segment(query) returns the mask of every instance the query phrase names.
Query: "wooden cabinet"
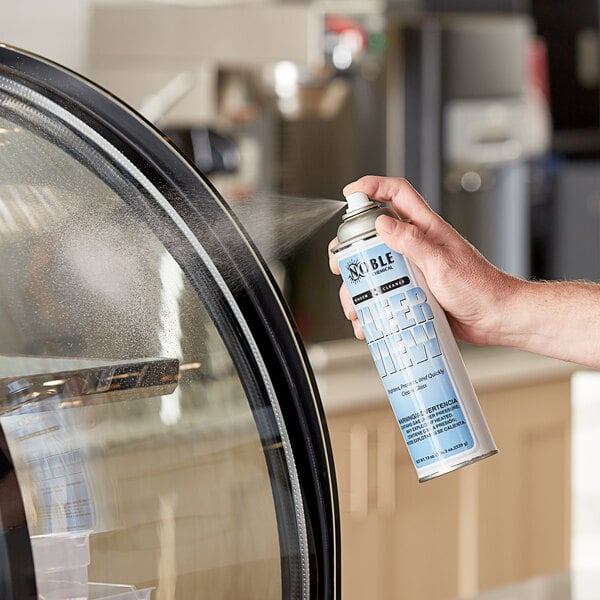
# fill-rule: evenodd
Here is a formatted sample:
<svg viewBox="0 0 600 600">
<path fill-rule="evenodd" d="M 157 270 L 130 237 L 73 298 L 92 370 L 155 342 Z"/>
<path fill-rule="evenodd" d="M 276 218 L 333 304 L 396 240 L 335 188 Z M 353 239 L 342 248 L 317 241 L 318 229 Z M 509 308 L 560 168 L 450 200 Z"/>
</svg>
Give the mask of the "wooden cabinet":
<svg viewBox="0 0 600 600">
<path fill-rule="evenodd" d="M 319 374 L 333 448 L 340 500 L 342 548 L 342 593 L 344 600 L 444 600 L 462 597 L 537 575 L 566 571 L 569 567 L 570 507 L 570 378 L 573 366 L 526 355 L 499 352 L 488 356 L 494 362 L 490 370 L 481 356 L 466 362 L 500 452 L 495 456 L 420 485 L 380 382 L 369 365 L 359 369 L 358 362 L 348 370 L 345 391 L 347 403 L 342 397 L 340 363 Z M 352 395 L 373 388 L 363 403 Z M 496 360 L 509 357 L 502 369 Z M 530 370 L 522 361 L 530 361 Z"/>
<path fill-rule="evenodd" d="M 479 589 L 485 589 L 540 574 L 555 573 L 569 569 L 570 539 L 570 380 L 564 379 L 550 382 L 534 384 L 480 394 L 491 426 L 496 432 L 497 442 L 503 451 L 496 464 L 482 465 L 478 472 L 480 512 L 478 537 L 479 557 L 477 568 Z"/>
</svg>

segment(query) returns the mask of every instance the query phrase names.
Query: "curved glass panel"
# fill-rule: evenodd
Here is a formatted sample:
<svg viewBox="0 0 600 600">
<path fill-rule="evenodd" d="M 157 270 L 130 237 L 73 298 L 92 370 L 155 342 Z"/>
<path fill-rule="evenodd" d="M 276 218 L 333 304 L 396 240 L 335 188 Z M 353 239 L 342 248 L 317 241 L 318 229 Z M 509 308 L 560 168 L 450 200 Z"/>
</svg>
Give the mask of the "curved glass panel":
<svg viewBox="0 0 600 600">
<path fill-rule="evenodd" d="M 198 239 L 174 253 L 156 234 L 156 217 L 147 206 L 161 204 L 165 215 L 169 210 L 168 190 L 158 190 L 120 151 L 81 120 L 54 102 L 0 74 L 0 419 L 20 485 L 32 547 L 38 590 L 45 598 L 106 598 L 121 592 L 128 598 L 308 598 L 310 589 L 308 547 L 302 496 L 287 433 L 258 348 L 230 291 Z M 194 262 L 204 289 L 182 269 L 186 256 Z M 242 357 L 248 348 L 261 376 L 254 376 Z M 238 349 L 231 329 L 244 339 L 247 349 Z M 230 318 L 218 318 L 221 304 Z M 167 223 L 162 237 L 170 237 Z"/>
</svg>

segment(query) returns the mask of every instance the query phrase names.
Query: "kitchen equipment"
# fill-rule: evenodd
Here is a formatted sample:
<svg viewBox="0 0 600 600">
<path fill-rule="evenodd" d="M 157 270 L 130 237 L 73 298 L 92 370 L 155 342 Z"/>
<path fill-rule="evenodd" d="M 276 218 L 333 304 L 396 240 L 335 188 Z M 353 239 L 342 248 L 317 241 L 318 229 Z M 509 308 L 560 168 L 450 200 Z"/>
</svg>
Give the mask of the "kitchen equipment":
<svg viewBox="0 0 600 600">
<path fill-rule="evenodd" d="M 390 28 L 390 48 L 387 68 L 389 83 L 387 95 L 388 113 L 388 171 L 403 173 L 426 199 L 428 203 L 475 245 L 491 262 L 515 275 L 526 277 L 530 275 L 530 206 L 528 182 L 528 161 L 548 150 L 550 127 L 544 104 L 533 89 L 528 59 L 531 53 L 537 51 L 531 19 L 522 14 L 424 14 L 413 20 L 400 20 Z"/>
</svg>

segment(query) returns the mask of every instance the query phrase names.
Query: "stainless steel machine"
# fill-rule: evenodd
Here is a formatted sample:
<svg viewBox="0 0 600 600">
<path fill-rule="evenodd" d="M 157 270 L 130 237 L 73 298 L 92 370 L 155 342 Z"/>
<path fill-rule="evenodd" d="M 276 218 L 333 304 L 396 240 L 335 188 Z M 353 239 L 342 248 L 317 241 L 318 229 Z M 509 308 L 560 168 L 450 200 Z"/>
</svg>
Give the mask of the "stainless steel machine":
<svg viewBox="0 0 600 600">
<path fill-rule="evenodd" d="M 550 126 L 547 108 L 532 85 L 529 62 L 534 42 L 534 30 L 530 18 L 522 14 L 422 14 L 414 20 L 400 20 L 392 28 L 392 41 L 387 72 L 389 81 L 387 102 L 388 120 L 388 170 L 400 170 L 435 208 L 496 265 L 514 274 L 526 277 L 530 275 L 530 208 L 528 160 L 544 153 L 549 148 Z"/>
</svg>

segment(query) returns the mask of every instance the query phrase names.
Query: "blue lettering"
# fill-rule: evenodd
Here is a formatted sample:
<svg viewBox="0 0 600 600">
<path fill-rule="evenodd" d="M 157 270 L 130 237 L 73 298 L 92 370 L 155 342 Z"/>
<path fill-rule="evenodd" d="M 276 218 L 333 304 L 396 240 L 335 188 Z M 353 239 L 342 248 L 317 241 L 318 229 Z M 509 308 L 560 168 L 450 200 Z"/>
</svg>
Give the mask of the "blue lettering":
<svg viewBox="0 0 600 600">
<path fill-rule="evenodd" d="M 424 344 L 428 352 L 430 358 L 441 356 L 441 349 L 440 349 L 435 327 L 433 322 L 428 322 L 424 324 L 427 340 Z"/>
<path fill-rule="evenodd" d="M 384 334 L 379 325 L 374 318 L 369 307 L 365 307 L 357 310 L 358 317 L 363 329 L 363 331 L 368 342 L 371 342 L 382 338 Z"/>
<path fill-rule="evenodd" d="M 402 337 L 405 345 L 411 359 L 417 364 L 424 362 L 428 359 L 426 349 L 419 341 L 421 337 L 420 330 L 424 329 L 419 325 L 417 325 L 410 330 L 402 331 Z"/>
<path fill-rule="evenodd" d="M 400 329 L 406 329 L 414 325 L 415 325 L 415 320 L 410 316 L 411 312 L 410 306 L 403 306 L 406 301 L 406 296 L 404 292 L 392 295 L 389 299 L 389 303 L 393 315 Z"/>
<path fill-rule="evenodd" d="M 433 314 L 430 305 L 426 302 L 422 302 L 424 303 L 417 304 L 411 307 L 412 313 L 417 323 L 423 323 L 426 321 L 433 319 Z"/>
<path fill-rule="evenodd" d="M 423 323 L 426 321 L 433 319 L 433 314 L 430 305 L 426 302 L 427 298 L 425 293 L 419 286 L 406 291 L 407 301 L 413 315 L 417 323 Z"/>
<path fill-rule="evenodd" d="M 408 290 L 406 290 L 406 295 L 408 303 L 411 306 L 424 302 L 428 299 L 423 289 L 419 287 L 415 287 Z"/>
<path fill-rule="evenodd" d="M 397 370 L 388 346 L 385 339 L 373 343 L 369 346 L 381 379 L 396 372 Z"/>
<path fill-rule="evenodd" d="M 417 325 L 410 330 L 402 332 L 402 338 L 411 357 L 417 364 L 425 361 L 429 358 L 440 356 L 441 353 L 434 325 L 430 321 L 424 325 Z"/>
<path fill-rule="evenodd" d="M 397 321 L 388 301 L 384 300 L 379 303 L 383 317 L 381 325 L 382 330 L 384 330 L 386 335 L 390 335 L 398 331 L 398 326 Z"/>
<path fill-rule="evenodd" d="M 391 337 L 394 360 L 398 370 L 403 370 L 413 365 L 412 360 L 408 353 L 402 337 L 402 333 L 397 333 L 391 336 Z"/>
</svg>

